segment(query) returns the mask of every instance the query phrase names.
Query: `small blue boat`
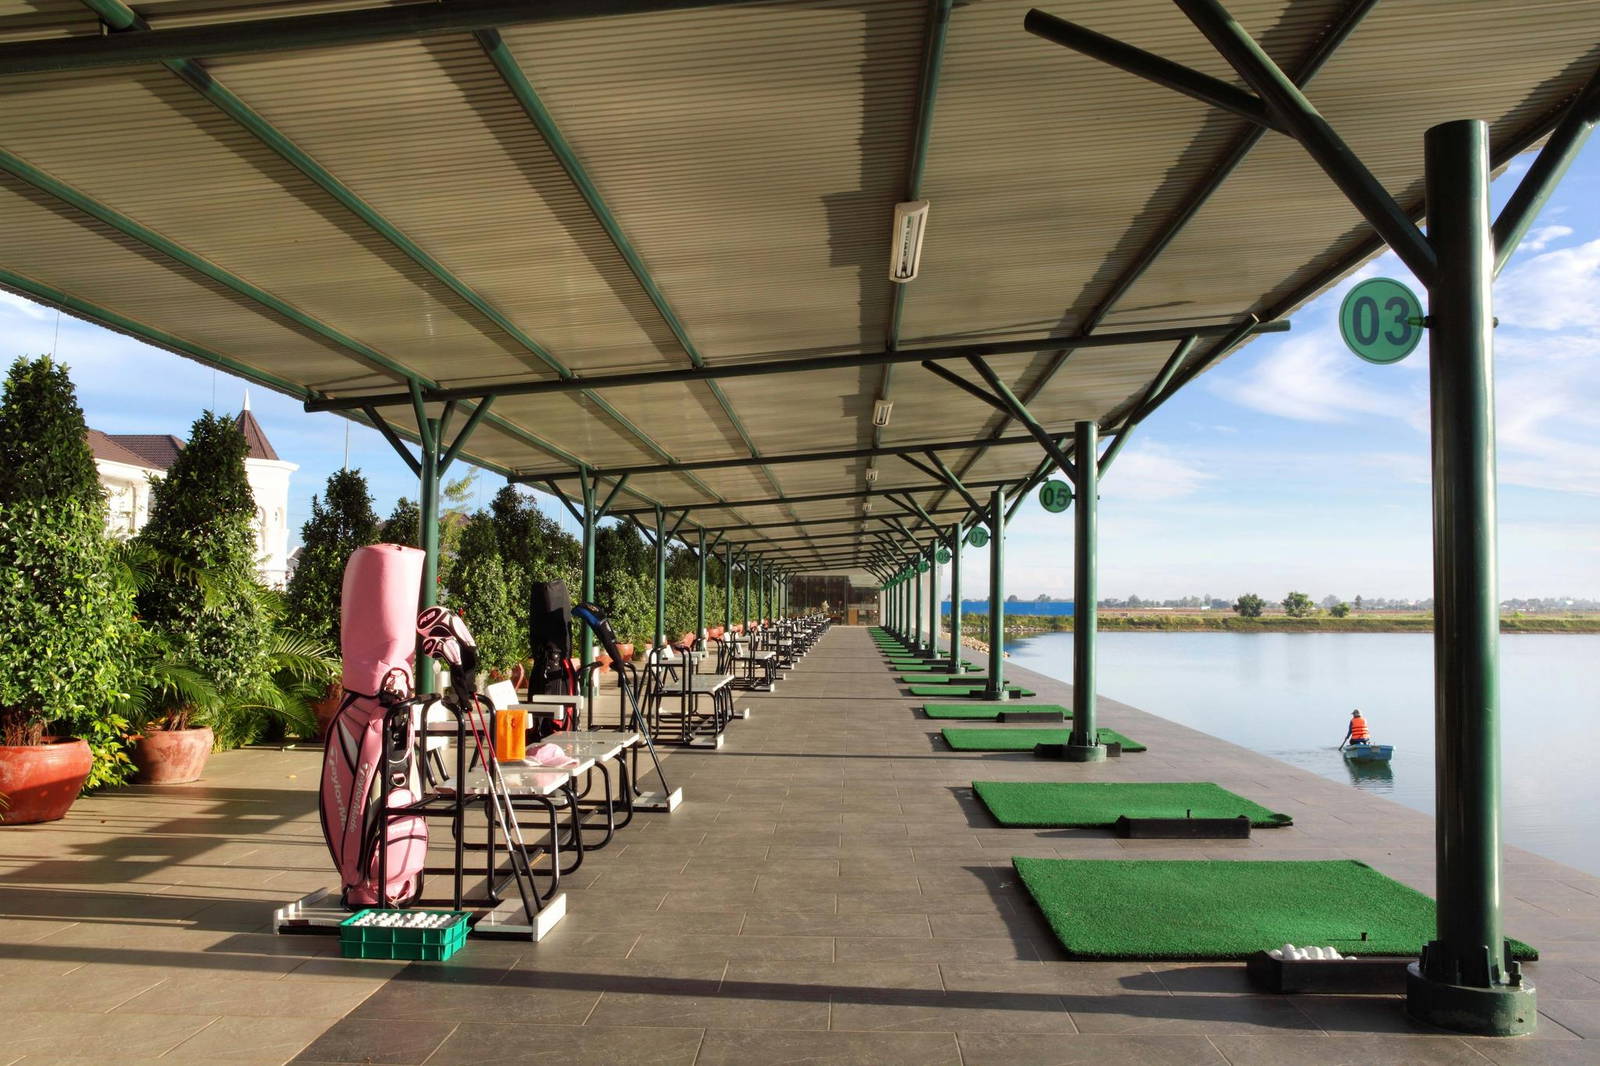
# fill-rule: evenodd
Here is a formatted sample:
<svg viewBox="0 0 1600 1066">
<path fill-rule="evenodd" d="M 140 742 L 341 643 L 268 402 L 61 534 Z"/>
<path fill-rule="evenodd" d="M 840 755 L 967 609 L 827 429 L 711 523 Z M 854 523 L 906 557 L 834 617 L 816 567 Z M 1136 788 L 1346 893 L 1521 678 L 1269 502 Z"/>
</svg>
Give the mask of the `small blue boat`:
<svg viewBox="0 0 1600 1066">
<path fill-rule="evenodd" d="M 1393 746 L 1362 743 L 1350 745 L 1344 749 L 1343 753 L 1346 761 L 1367 763 L 1382 762 L 1390 762 L 1393 752 Z"/>
</svg>

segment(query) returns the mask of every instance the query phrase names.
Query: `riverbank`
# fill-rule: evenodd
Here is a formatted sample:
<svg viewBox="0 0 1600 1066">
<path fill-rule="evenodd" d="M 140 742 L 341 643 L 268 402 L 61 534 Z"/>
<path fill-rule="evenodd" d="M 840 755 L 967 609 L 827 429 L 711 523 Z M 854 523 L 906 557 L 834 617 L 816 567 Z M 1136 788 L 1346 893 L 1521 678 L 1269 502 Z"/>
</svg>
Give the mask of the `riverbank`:
<svg viewBox="0 0 1600 1066">
<path fill-rule="evenodd" d="M 1274 632 L 1339 633 L 1431 633 L 1434 619 L 1428 612 L 1353 614 L 1340 619 L 1324 613 L 1304 619 L 1280 614 L 1268 614 L 1250 619 L 1231 612 L 1184 613 L 1100 611 L 1097 628 L 1104 632 L 1226 632 L 1231 633 Z M 1600 614 L 1509 615 L 1501 619 L 1501 633 L 1600 634 Z M 1073 628 L 1073 616 L 1016 614 L 1006 617 L 1006 636 L 1024 637 L 1041 633 L 1070 632 Z M 987 616 L 968 614 L 963 616 L 963 628 L 977 636 L 987 633 Z"/>
</svg>

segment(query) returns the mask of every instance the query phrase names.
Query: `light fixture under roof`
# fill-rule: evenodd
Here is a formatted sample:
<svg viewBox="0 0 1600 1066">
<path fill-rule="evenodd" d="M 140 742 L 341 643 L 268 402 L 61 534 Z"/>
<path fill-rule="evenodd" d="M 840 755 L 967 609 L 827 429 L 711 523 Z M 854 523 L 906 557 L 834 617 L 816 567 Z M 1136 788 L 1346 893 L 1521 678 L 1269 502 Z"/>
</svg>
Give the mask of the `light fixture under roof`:
<svg viewBox="0 0 1600 1066">
<path fill-rule="evenodd" d="M 870 515 L 872 510 L 872 504 L 870 500 L 863 502 L 862 509 L 863 515 Z"/>
<path fill-rule="evenodd" d="M 929 209 L 929 202 L 924 200 L 897 203 L 894 210 L 893 238 L 889 279 L 897 283 L 904 283 L 917 278 L 925 228 Z"/>
<path fill-rule="evenodd" d="M 864 479 L 866 483 L 871 484 L 875 483 L 878 477 L 878 469 L 874 466 L 868 466 L 864 472 Z"/>
<path fill-rule="evenodd" d="M 872 418 L 872 424 L 877 427 L 885 427 L 889 424 L 893 406 L 893 402 L 886 399 L 877 399 L 874 404 Z"/>
</svg>

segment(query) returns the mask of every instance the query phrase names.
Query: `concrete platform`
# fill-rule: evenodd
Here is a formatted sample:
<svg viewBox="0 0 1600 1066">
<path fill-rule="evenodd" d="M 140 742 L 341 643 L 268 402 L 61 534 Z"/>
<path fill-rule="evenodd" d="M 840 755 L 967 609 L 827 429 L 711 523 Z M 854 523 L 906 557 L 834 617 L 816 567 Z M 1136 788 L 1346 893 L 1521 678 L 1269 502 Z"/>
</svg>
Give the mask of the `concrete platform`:
<svg viewBox="0 0 1600 1066">
<path fill-rule="evenodd" d="M 834 628 L 776 693 L 750 697 L 761 713 L 731 725 L 722 751 L 674 750 L 664 758 L 669 780 L 685 797 L 675 812 L 645 812 L 563 883 L 569 915 L 544 942 L 475 941 L 445 965 L 340 960 L 335 940 L 270 935 L 271 908 L 329 882 L 329 866 L 314 808 L 319 751 L 251 749 L 217 756 L 198 785 L 129 789 L 81 801 L 62 823 L 0 831 L 0 1004 L 7 1026 L 0 1064 L 205 1062 L 454 1064 L 514 1062 L 997 1064 L 1089 1062 L 1237 1066 L 1288 1063 L 1600 1063 L 1600 989 L 1600 880 L 1515 848 L 1506 853 L 1506 930 L 1544 952 L 1528 969 L 1540 992 L 1539 1035 L 1515 1040 L 1462 1039 L 1408 1021 L 1396 996 L 1271 996 L 1250 989 L 1243 964 L 1083 963 L 1067 961 L 1011 872 L 1010 856 L 1214 858 L 1356 858 L 1431 892 L 1432 824 L 1427 816 L 1107 700 L 1102 723 L 1147 741 L 1149 753 L 1090 766 L 1040 762 L 1028 754 L 959 754 L 939 749 L 938 723 L 921 718 L 862 629 Z M 999 829 L 969 791 L 976 776 L 1025 780 L 1211 780 L 1294 817 L 1295 826 L 1229 841 L 1119 840 L 1102 831 Z M 1010 666 L 1008 676 L 1039 691 L 1039 702 L 1070 703 L 1070 687 Z"/>
</svg>

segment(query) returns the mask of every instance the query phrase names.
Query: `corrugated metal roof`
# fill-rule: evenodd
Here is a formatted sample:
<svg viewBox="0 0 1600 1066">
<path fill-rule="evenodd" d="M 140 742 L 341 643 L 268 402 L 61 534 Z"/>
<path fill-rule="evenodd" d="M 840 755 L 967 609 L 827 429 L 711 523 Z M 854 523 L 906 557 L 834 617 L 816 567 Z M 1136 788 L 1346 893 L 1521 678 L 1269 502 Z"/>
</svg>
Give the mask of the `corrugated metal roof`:
<svg viewBox="0 0 1600 1066">
<path fill-rule="evenodd" d="M 886 231 L 912 161 L 931 5 L 924 0 L 774 0 L 508 26 L 502 39 L 592 186 L 566 164 L 472 34 L 207 60 L 188 81 L 156 65 L 0 78 L 0 226 L 0 278 L 8 287 L 301 396 L 389 393 L 408 378 L 469 387 L 882 349 L 891 330 Z M 1295 143 L 1270 133 L 1137 279 L 1131 268 L 1245 135 L 1245 123 L 1024 33 L 1026 2 L 974 0 L 952 11 L 920 192 L 933 203 L 920 278 L 906 288 L 899 343 L 908 346 L 1200 323 L 1284 314 L 1371 253 L 1368 229 Z M 498 470 L 539 475 L 620 469 L 970 440 L 939 457 L 973 482 L 1020 478 L 1040 463 L 1035 445 L 983 446 L 993 436 L 1020 432 L 994 409 L 911 364 L 893 368 L 889 426 L 870 424 L 885 369 L 872 365 L 801 374 L 499 398 L 466 453 Z M 1588 0 L 1386 0 L 1320 72 L 1309 93 L 1407 210 L 1417 207 L 1423 129 L 1445 118 L 1488 118 L 1497 148 L 1528 139 L 1600 61 L 1600 6 Z M 743 504 L 692 511 L 689 519 L 748 542 L 793 535 L 780 523 L 855 518 L 866 510 L 859 499 L 762 504 L 775 494 L 832 494 L 862 488 L 869 467 L 924 508 L 951 507 L 957 498 L 893 455 L 638 473 L 621 496 L 624 506 Z M 993 357 L 989 363 L 1057 434 L 1086 417 L 1110 427 L 1170 358 L 1171 343 Z M 1236 84 L 1238 80 L 1168 0 L 1062 0 L 1049 10 Z M 1347 10 L 1350 0 L 1236 0 L 1229 8 L 1286 68 L 1295 69 Z M 148 0 L 136 10 L 156 30 L 385 6 L 373 0 Z M 41 41 L 102 32 L 79 0 L 0 0 L 0 41 Z M 402 432 L 415 430 L 409 404 L 384 410 Z M 606 231 L 613 221 L 638 263 Z"/>
</svg>

